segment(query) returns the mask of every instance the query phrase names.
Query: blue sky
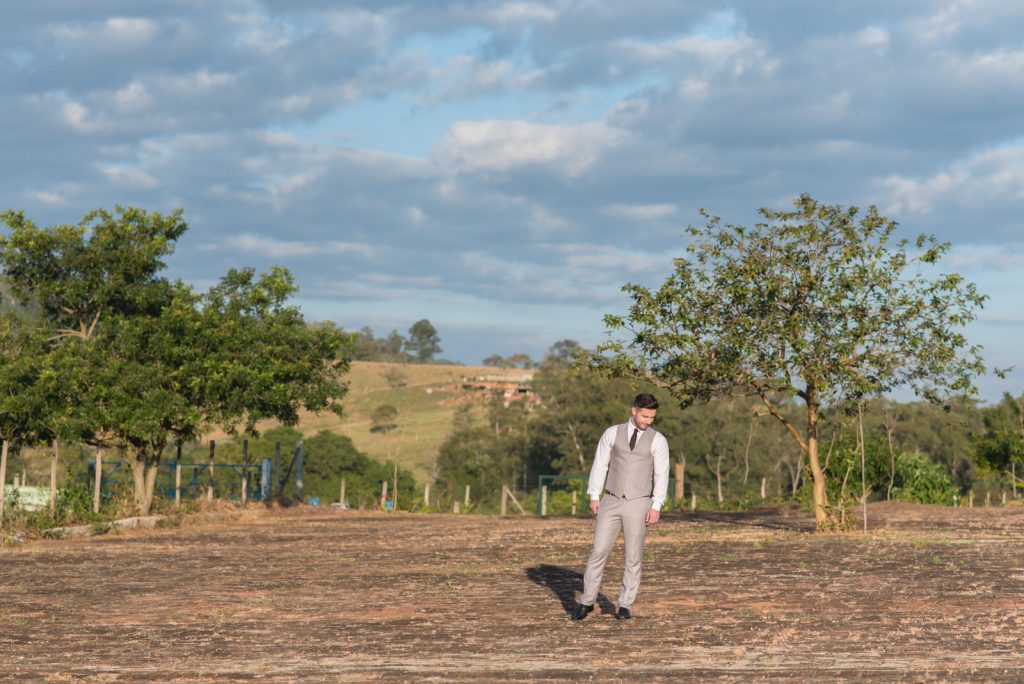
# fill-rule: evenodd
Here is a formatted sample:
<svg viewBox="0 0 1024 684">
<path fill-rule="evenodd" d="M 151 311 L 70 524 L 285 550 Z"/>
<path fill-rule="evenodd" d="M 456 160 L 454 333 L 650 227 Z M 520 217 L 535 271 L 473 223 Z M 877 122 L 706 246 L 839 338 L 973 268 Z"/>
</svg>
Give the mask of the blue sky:
<svg viewBox="0 0 1024 684">
<path fill-rule="evenodd" d="M 803 191 L 825 202 L 878 207 L 910 237 L 925 231 L 954 244 L 944 265 L 974 281 L 991 299 L 967 333 L 993 367 L 1018 366 L 1007 381 L 988 376 L 979 383 L 986 399 L 1024 390 L 1024 304 L 1024 125 L 1024 6 L 1011 0 L 702 2 L 635 0 L 329 2 L 317 0 L 149 0 L 41 0 L 0 9 L 0 145 L 0 206 L 22 209 L 39 224 L 75 223 L 88 209 L 120 203 L 161 210 L 183 207 L 191 227 L 170 263 L 173 274 L 204 288 L 231 266 L 284 264 L 297 275 L 305 315 L 383 334 L 428 317 L 440 332 L 445 357 L 468 363 L 523 351 L 538 359 L 557 340 L 571 338 L 589 346 L 603 340 L 602 315 L 624 310 L 623 283 L 659 284 L 685 247 L 683 232 L 703 208 L 732 222 L 752 223 L 759 207 L 784 208 Z"/>
</svg>

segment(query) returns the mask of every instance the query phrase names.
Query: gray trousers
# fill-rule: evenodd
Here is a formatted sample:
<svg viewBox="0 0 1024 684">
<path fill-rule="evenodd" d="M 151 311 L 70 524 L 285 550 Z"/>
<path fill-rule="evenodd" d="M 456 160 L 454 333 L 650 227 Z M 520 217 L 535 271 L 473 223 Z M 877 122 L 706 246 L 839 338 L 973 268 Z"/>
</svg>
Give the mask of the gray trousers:
<svg viewBox="0 0 1024 684">
<path fill-rule="evenodd" d="M 593 605 L 600 590 L 605 565 L 621 528 L 624 538 L 624 574 L 618 602 L 619 607 L 630 608 L 635 600 L 640 582 L 646 529 L 646 512 L 650 509 L 651 497 L 644 497 L 629 499 L 619 498 L 606 492 L 598 509 L 594 535 L 593 549 L 587 563 L 584 578 L 584 590 L 579 602 L 586 605 Z"/>
</svg>

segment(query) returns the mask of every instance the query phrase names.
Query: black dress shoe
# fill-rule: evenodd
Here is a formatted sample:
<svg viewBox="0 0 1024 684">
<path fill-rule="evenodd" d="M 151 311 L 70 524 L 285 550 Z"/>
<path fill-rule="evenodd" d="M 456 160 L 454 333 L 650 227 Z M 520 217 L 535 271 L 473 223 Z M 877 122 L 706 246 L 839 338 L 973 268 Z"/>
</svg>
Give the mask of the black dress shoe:
<svg viewBox="0 0 1024 684">
<path fill-rule="evenodd" d="M 594 607 L 593 605 L 578 604 L 571 614 L 571 619 L 577 621 L 585 619 L 588 614 L 593 611 Z"/>
<path fill-rule="evenodd" d="M 627 620 L 632 619 L 631 610 L 627 608 L 620 607 L 614 617 L 618 620 Z"/>
</svg>

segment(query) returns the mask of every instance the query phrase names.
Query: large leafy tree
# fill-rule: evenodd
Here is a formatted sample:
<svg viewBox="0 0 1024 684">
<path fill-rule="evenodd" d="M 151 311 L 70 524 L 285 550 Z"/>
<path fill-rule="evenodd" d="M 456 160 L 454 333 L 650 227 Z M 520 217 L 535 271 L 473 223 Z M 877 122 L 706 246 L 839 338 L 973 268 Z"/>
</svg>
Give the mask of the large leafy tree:
<svg viewBox="0 0 1024 684">
<path fill-rule="evenodd" d="M 16 211 L 1 215 L 9 230 L 0 237 L 0 266 L 14 296 L 37 313 L 30 336 L 45 365 L 6 387 L 34 400 L 15 422 L 22 430 L 52 437 L 72 437 L 122 453 L 131 464 L 135 485 L 135 502 L 140 513 L 149 511 L 161 452 L 172 441 L 190 439 L 212 424 L 254 433 L 257 422 L 271 417 L 290 425 L 298 420 L 300 410 L 340 409 L 337 403 L 346 391 L 341 378 L 348 365 L 350 338 L 330 326 L 307 327 L 297 309 L 286 303 L 296 289 L 289 272 L 278 268 L 257 278 L 252 270 L 231 271 L 204 296 L 161 275 L 165 259 L 186 229 L 180 211 L 168 215 L 118 206 L 113 212 L 93 211 L 78 225 L 41 229 Z M 21 353 L 15 366 L 31 369 L 31 360 Z"/>
<path fill-rule="evenodd" d="M 419 363 L 430 363 L 436 354 L 441 352 L 440 339 L 438 332 L 428 319 L 421 319 L 413 324 L 409 330 L 409 337 L 405 344 L 405 351 L 413 354 Z"/>
<path fill-rule="evenodd" d="M 606 315 L 605 322 L 613 334 L 628 336 L 601 345 L 589 361 L 608 373 L 658 379 L 684 404 L 726 393 L 758 396 L 769 413 L 781 422 L 804 453 L 813 479 L 813 500 L 818 529 L 828 529 L 837 523 L 828 499 L 822 461 L 819 455 L 819 431 L 823 408 L 907 386 L 931 401 L 973 391 L 972 376 L 984 370 L 978 347 L 969 345 L 962 331 L 986 298 L 958 274 L 938 274 L 937 265 L 950 246 L 922 234 L 914 243 L 895 239 L 897 224 L 871 207 L 862 216 L 857 208 L 823 204 L 804 194 L 794 202 L 794 211 L 760 210 L 764 220 L 751 227 L 725 224 L 709 215 L 705 227 L 691 227 L 687 256 L 674 260 L 674 271 L 656 291 L 629 283 L 624 288 L 634 301 L 627 315 Z M 804 421 L 796 421 L 779 409 L 778 398 L 797 398 L 804 407 Z"/>
</svg>

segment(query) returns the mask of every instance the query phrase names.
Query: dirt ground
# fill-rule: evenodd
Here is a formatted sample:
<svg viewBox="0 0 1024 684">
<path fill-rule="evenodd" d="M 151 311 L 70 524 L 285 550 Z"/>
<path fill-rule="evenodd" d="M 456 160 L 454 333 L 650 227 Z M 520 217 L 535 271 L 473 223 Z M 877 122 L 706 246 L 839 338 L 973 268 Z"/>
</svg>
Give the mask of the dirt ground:
<svg viewBox="0 0 1024 684">
<path fill-rule="evenodd" d="M 179 527 L 71 540 L 34 542 L 0 552 L 0 681 L 538 681 L 542 680 L 727 681 L 1024 681 L 1024 508 L 957 509 L 879 503 L 869 508 L 870 534 L 810 534 L 811 518 L 790 507 L 747 512 L 668 514 L 649 535 L 643 581 L 631 622 L 612 619 L 622 567 L 621 540 L 606 572 L 600 608 L 579 624 L 567 618 L 582 587 L 581 573 L 593 531 L 590 519 L 361 513 L 308 508 L 191 519 Z"/>
</svg>

